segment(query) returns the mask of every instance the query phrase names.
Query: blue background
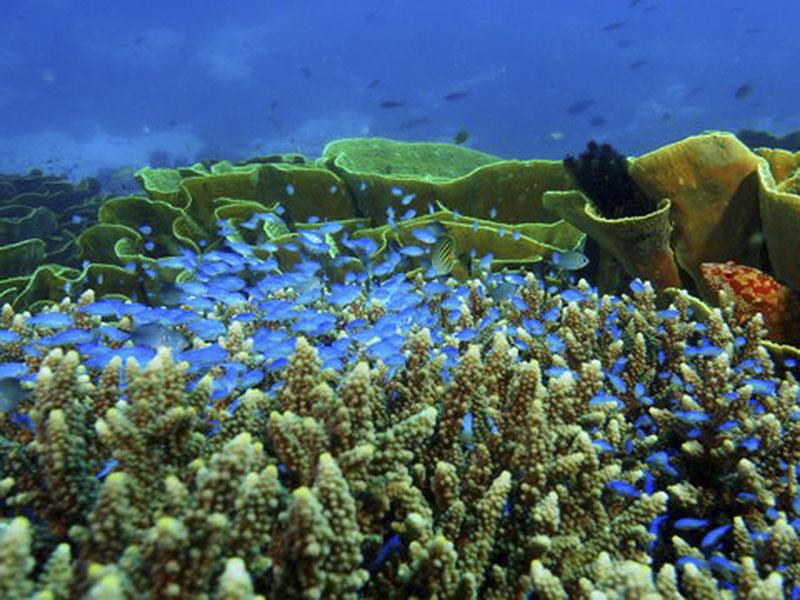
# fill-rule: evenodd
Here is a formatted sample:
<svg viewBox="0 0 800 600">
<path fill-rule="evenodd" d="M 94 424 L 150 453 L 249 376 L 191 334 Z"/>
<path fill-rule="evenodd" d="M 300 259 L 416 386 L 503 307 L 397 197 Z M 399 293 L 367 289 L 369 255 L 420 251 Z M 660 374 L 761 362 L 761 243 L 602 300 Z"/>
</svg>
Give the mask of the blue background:
<svg viewBox="0 0 800 600">
<path fill-rule="evenodd" d="M 553 0 L 473 1 L 275 1 L 236 0 L 226 3 L 176 1 L 4 0 L 0 28 L 0 171 L 21 170 L 36 165 L 78 176 L 105 165 L 184 163 L 199 158 L 239 158 L 259 153 L 293 150 L 316 156 L 327 141 L 342 136 L 376 135 L 448 142 L 461 127 L 472 133 L 466 145 L 509 158 L 560 158 L 567 152 L 578 153 L 591 138 L 610 142 L 624 153 L 638 154 L 705 129 L 765 128 L 781 134 L 800 127 L 800 79 L 797 75 L 799 5 L 795 3 L 694 0 L 613 0 L 566 2 Z M 571 115 L 566 108 L 581 100 L 592 100 L 585 111 Z M 450 92 L 467 92 L 467 97 L 450 102 L 443 98 Z M 753 87 L 743 99 L 733 95 L 744 83 Z M 389 109 L 378 106 L 389 99 L 405 105 Z M 602 28 L 612 22 L 625 23 L 609 32 Z"/>
</svg>

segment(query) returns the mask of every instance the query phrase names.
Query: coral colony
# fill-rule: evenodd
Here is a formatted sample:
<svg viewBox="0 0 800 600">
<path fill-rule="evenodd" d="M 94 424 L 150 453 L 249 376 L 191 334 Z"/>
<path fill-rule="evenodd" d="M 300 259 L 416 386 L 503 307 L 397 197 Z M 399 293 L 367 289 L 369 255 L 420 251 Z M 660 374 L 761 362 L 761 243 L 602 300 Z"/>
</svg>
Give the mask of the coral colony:
<svg viewBox="0 0 800 600">
<path fill-rule="evenodd" d="M 632 598 L 792 598 L 800 595 L 800 391 L 794 323 L 788 323 L 800 271 L 785 255 L 796 251 L 800 237 L 777 239 L 784 221 L 800 216 L 800 197 L 785 189 L 800 164 L 800 156 L 768 150 L 750 151 L 728 134 L 705 134 L 628 162 L 609 147 L 592 145 L 582 157 L 566 161 L 504 161 L 457 146 L 352 139 L 333 142 L 319 162 L 279 158 L 139 172 L 144 195 L 103 199 L 97 218 L 64 243 L 80 250 L 82 265 L 60 265 L 53 250 L 0 281 L 5 306 L 0 315 L 0 498 L 0 597 L 5 598 Z M 756 230 L 734 230 L 721 241 L 711 235 L 717 223 L 754 210 Z M 587 233 L 597 248 L 597 281 L 580 279 Z M 680 218 L 693 210 L 708 212 L 708 231 Z M 709 178 L 708 188 L 684 183 Z"/>
</svg>

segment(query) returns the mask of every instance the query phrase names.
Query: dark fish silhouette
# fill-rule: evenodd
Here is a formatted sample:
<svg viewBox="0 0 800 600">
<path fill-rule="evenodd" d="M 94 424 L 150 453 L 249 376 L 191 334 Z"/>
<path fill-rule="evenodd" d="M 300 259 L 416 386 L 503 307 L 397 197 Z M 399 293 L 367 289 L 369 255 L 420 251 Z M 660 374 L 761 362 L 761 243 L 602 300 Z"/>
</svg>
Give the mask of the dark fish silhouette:
<svg viewBox="0 0 800 600">
<path fill-rule="evenodd" d="M 626 48 L 631 46 L 635 43 L 631 40 L 626 39 L 622 40 L 621 40 L 616 43 L 616 46 L 620 48 Z"/>
<path fill-rule="evenodd" d="M 568 106 L 566 110 L 567 114 L 575 115 L 579 114 L 583 112 L 594 103 L 594 99 L 581 99 Z"/>
<path fill-rule="evenodd" d="M 758 34 L 762 32 L 762 29 L 758 28 L 750 28 L 746 30 L 743 32 L 747 35 L 754 35 Z"/>
<path fill-rule="evenodd" d="M 645 8 L 644 8 L 643 12 L 648 13 L 649 13 L 653 12 L 659 8 L 659 6 L 657 5 L 652 5 L 654 6 L 649 6 Z"/>
<path fill-rule="evenodd" d="M 310 79 L 312 75 L 311 71 L 308 67 L 304 66 L 300 68 L 303 75 L 306 79 Z"/>
<path fill-rule="evenodd" d="M 465 98 L 467 97 L 467 92 L 456 91 L 448 94 L 443 98 L 447 101 L 453 101 Z"/>
<path fill-rule="evenodd" d="M 272 111 L 274 111 L 277 107 L 279 103 L 278 100 L 272 100 L 269 104 L 269 109 Z"/>
<path fill-rule="evenodd" d="M 631 0 L 628 4 L 628 8 L 633 8 L 639 4 L 640 4 L 640 0 Z"/>
<path fill-rule="evenodd" d="M 626 22 L 622 21 L 615 21 L 604 25 L 601 29 L 601 31 L 606 32 L 617 30 L 626 25 Z"/>
<path fill-rule="evenodd" d="M 402 107 L 404 106 L 404 102 L 395 100 L 384 100 L 379 105 L 380 107 L 386 109 L 390 109 Z"/>
<path fill-rule="evenodd" d="M 743 84 L 737 88 L 734 94 L 734 98 L 738 100 L 739 99 L 743 99 L 749 95 L 753 90 L 754 86 L 750 84 Z"/>
<path fill-rule="evenodd" d="M 645 60 L 640 59 L 633 62 L 628 65 L 628 69 L 634 70 L 639 68 L 647 64 L 647 61 Z"/>
<path fill-rule="evenodd" d="M 373 79 L 375 80 L 370 81 L 367 87 L 370 89 L 377 87 L 381 82 L 381 80 L 377 79 Z"/>
<path fill-rule="evenodd" d="M 468 140 L 470 136 L 469 130 L 462 128 L 455 135 L 452 140 L 454 144 L 462 144 Z"/>
<path fill-rule="evenodd" d="M 599 116 L 594 116 L 590 121 L 590 125 L 594 127 L 600 127 L 605 125 L 606 121 L 603 117 Z"/>
</svg>

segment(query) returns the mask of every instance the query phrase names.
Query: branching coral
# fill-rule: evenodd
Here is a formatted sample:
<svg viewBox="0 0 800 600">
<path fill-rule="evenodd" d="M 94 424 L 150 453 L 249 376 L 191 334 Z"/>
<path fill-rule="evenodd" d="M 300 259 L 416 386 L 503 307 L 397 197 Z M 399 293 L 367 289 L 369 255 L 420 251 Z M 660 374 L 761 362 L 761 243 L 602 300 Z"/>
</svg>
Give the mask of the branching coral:
<svg viewBox="0 0 800 600">
<path fill-rule="evenodd" d="M 105 363 L 81 355 L 87 349 L 69 343 L 38 358 L 31 354 L 18 370 L 38 369 L 33 396 L 20 407 L 30 420 L 5 418 L 4 509 L 11 516 L 2 533 L 13 553 L 0 555 L 0 584 L 13 596 L 53 588 L 55 580 L 77 594 L 198 597 L 585 597 L 601 592 L 688 598 L 747 591 L 753 597 L 800 585 L 797 533 L 798 383 L 790 375 L 781 380 L 760 341 L 759 319 L 740 325 L 731 306 L 693 322 L 687 296 L 659 312 L 652 287 L 635 281 L 629 296 L 600 298 L 584 281 L 572 290 L 546 289 L 532 275 L 518 282 L 517 299 L 492 306 L 481 282 L 459 287 L 454 281 L 435 292 L 465 300 L 458 303 L 460 315 L 442 314 L 442 297 L 421 306 L 401 349 L 403 362 L 392 368 L 369 355 L 374 336 L 359 334 L 343 313 L 335 335 L 298 336 L 277 376 L 219 394 L 229 355 L 254 366 L 265 359 L 254 337 L 274 314 L 238 319 L 252 309 L 246 305 L 213 310 L 226 323 L 218 345 L 196 338 L 184 353 L 199 362 L 190 365 L 163 347 L 142 366 L 131 354 L 125 366 L 107 349 Z M 90 316 L 100 304 L 90 296 L 61 304 L 51 322 L 81 323 L 93 336 L 108 330 L 105 317 Z M 7 314 L 20 340 L 1 348 L 6 360 L 43 343 L 27 317 Z M 332 341 L 353 338 L 343 369 L 322 368 Z M 398 293 L 423 298 L 425 279 L 401 284 Z M 456 336 L 486 326 L 481 343 L 459 342 Z M 373 315 L 373 328 L 394 317 L 393 303 Z"/>
</svg>

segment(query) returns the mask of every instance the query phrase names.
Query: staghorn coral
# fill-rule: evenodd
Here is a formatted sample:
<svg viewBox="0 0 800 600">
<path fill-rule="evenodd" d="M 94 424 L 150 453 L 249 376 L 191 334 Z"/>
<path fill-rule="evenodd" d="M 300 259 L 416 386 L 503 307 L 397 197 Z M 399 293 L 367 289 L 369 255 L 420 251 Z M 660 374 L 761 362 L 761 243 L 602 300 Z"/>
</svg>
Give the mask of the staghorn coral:
<svg viewBox="0 0 800 600">
<path fill-rule="evenodd" d="M 679 598 L 786 597 L 800 590 L 798 488 L 800 391 L 791 361 L 769 355 L 761 316 L 742 321 L 725 293 L 719 309 L 700 311 L 686 293 L 674 294 L 671 306 L 659 305 L 653 287 L 636 279 L 621 296 L 602 296 L 585 281 L 573 287 L 547 287 L 532 274 L 479 272 L 481 278 L 460 282 L 400 263 L 374 260 L 375 240 L 329 221 L 291 232 L 295 257 L 285 262 L 273 241 L 227 234 L 227 246 L 182 254 L 178 298 L 168 309 L 85 294 L 33 315 L 4 306 L 0 334 L 0 378 L 15 382 L 13 401 L 0 418 L 0 548 L 0 586 L 8 597 L 365 598 L 546 598 L 615 596 Z M 350 238 L 338 251 L 360 255 L 364 269 L 337 271 L 322 234 Z M 220 190 L 251 186 L 252 167 L 221 169 Z M 459 218 L 444 210 L 385 234 L 414 237 L 435 218 Z M 194 199 L 214 196 L 207 173 L 188 184 Z M 213 212 L 196 205 L 196 217 L 205 224 Z"/>
<path fill-rule="evenodd" d="M 37 381 L 31 393 L 4 422 L 3 505 L 6 516 L 28 514 L 7 524 L 1 535 L 22 540 L 15 554 L 0 555 L 0 583 L 11 593 L 56 590 L 55 582 L 86 597 L 400 597 L 588 597 L 595 593 L 685 597 L 732 596 L 734 590 L 754 598 L 800 586 L 796 467 L 800 461 L 797 381 L 789 374 L 781 378 L 762 344 L 759 318 L 740 323 L 731 304 L 710 313 L 704 324 L 692 320 L 688 296 L 678 294 L 669 309 L 659 311 L 652 286 L 635 281 L 626 295 L 600 297 L 585 281 L 570 289 L 547 288 L 530 274 L 516 279 L 514 300 L 489 298 L 492 281 L 430 285 L 424 277 L 387 279 L 375 291 L 359 290 L 360 303 L 382 307 L 358 317 L 327 305 L 330 293 L 300 297 L 281 288 L 200 310 L 146 308 L 85 296 L 36 317 L 4 309 L 5 343 L 0 348 L 1 367 Z M 149 350 L 122 335 L 154 317 L 182 321 L 189 348 Z M 306 318 L 327 324 L 310 330 Z"/>
</svg>

